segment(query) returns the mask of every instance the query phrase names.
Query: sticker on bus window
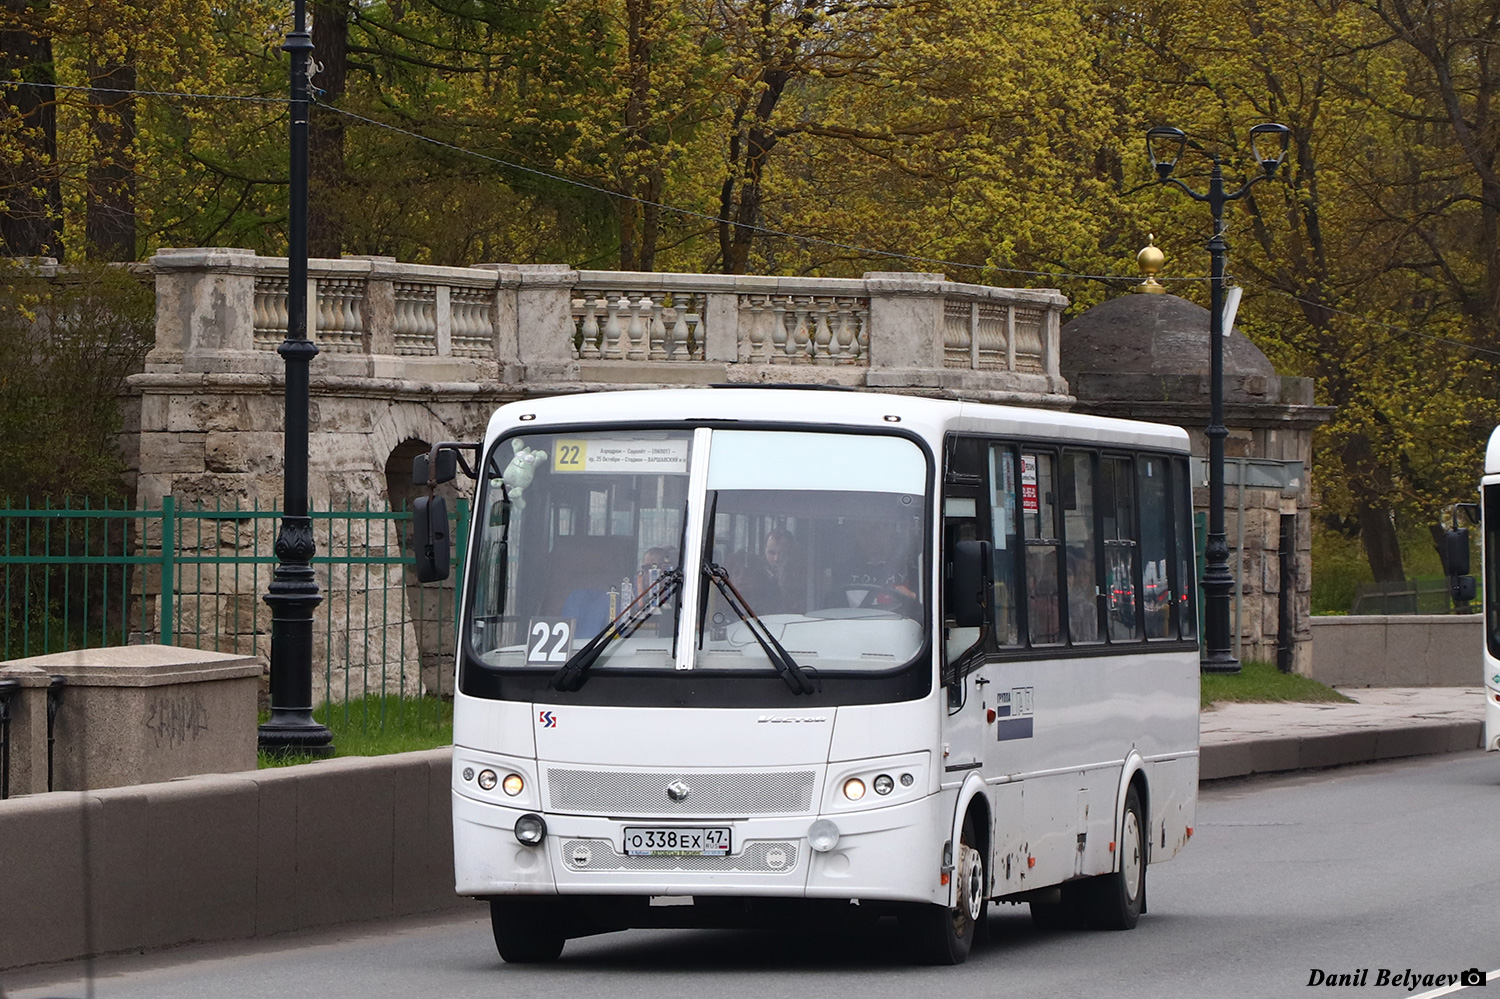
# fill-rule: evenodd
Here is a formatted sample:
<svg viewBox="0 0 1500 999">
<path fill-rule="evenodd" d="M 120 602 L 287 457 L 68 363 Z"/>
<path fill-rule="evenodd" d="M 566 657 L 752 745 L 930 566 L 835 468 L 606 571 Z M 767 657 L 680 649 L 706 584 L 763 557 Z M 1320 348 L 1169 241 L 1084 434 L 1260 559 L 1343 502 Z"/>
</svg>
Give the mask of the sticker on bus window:
<svg viewBox="0 0 1500 999">
<path fill-rule="evenodd" d="M 526 664 L 531 665 L 549 665 L 565 663 L 571 653 L 572 641 L 575 625 L 574 619 L 532 618 L 528 630 Z"/>
<path fill-rule="evenodd" d="M 1022 510 L 1026 513 L 1039 512 L 1039 499 L 1037 479 L 1037 461 L 1035 455 L 1022 454 L 1021 459 L 1022 470 L 1021 479 Z"/>
<path fill-rule="evenodd" d="M 569 439 L 560 438 L 556 441 L 552 469 L 556 473 L 631 474 L 687 474 L 689 441 L 685 439 L 607 439 L 603 438 Z"/>
</svg>

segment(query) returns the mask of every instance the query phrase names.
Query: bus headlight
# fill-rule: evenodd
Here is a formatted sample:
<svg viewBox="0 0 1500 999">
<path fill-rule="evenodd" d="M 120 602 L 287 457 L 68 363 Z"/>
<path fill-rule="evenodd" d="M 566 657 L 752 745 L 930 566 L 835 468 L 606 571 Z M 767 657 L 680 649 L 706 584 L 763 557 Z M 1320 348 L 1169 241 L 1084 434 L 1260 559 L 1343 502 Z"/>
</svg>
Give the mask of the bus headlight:
<svg viewBox="0 0 1500 999">
<path fill-rule="evenodd" d="M 893 790 L 895 785 L 893 779 L 887 774 L 881 774 L 875 778 L 872 785 L 874 790 L 877 794 L 882 796 L 890 794 Z"/>
<path fill-rule="evenodd" d="M 495 771 L 490 769 L 485 769 L 480 771 L 478 778 L 478 784 L 484 790 L 489 791 L 495 788 L 498 781 L 498 777 Z"/>
<path fill-rule="evenodd" d="M 851 801 L 856 801 L 862 799 L 866 792 L 866 787 L 863 781 L 858 778 L 850 778 L 843 784 L 843 793 L 845 798 Z"/>
<path fill-rule="evenodd" d="M 534 846 L 542 842 L 546 834 L 546 824 L 542 817 L 533 813 L 527 813 L 517 819 L 514 828 L 514 833 L 518 841 L 526 845 Z"/>
<path fill-rule="evenodd" d="M 513 773 L 506 776 L 502 784 L 503 789 L 506 794 L 513 797 L 521 793 L 525 785 L 524 779 L 518 774 Z"/>
<path fill-rule="evenodd" d="M 837 825 L 832 821 L 826 818 L 817 820 L 808 829 L 808 840 L 810 848 L 816 852 L 828 852 L 834 849 L 838 842 L 840 835 Z"/>
</svg>

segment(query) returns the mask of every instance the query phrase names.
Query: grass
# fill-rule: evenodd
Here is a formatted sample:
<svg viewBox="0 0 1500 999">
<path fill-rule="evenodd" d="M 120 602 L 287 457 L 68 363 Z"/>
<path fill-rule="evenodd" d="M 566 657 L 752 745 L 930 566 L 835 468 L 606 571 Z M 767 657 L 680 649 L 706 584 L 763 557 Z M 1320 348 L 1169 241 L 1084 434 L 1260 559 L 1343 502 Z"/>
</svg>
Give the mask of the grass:
<svg viewBox="0 0 1500 999">
<path fill-rule="evenodd" d="M 433 697 L 402 699 L 374 695 L 340 704 L 326 704 L 314 710 L 314 719 L 327 726 L 333 734 L 334 755 L 339 757 L 384 755 L 435 748 L 452 744 L 452 702 Z M 310 762 L 318 758 L 305 755 L 273 756 L 261 751 L 259 755 L 259 768 L 266 768 Z M 269 716 L 263 713 L 260 721 L 265 722 Z"/>
<path fill-rule="evenodd" d="M 1202 674 L 1201 679 L 1201 708 L 1207 708 L 1215 703 L 1228 702 L 1351 702 L 1350 698 L 1312 679 L 1291 673 L 1283 673 L 1271 662 L 1245 661 L 1239 674 Z"/>
</svg>

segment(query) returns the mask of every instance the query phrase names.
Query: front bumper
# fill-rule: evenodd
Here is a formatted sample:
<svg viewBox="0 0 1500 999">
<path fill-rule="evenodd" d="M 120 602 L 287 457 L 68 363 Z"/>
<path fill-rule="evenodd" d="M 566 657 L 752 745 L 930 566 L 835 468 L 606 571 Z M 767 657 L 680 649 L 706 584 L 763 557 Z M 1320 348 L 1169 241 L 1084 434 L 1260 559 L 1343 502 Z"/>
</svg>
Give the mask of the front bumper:
<svg viewBox="0 0 1500 999">
<path fill-rule="evenodd" d="M 740 819 L 649 820 L 543 813 L 548 831 L 543 842 L 534 847 L 521 844 L 512 832 L 517 818 L 531 810 L 483 802 L 454 791 L 452 796 L 456 893 L 471 896 L 521 894 L 762 896 L 767 897 L 946 902 L 949 890 L 941 883 L 942 847 L 950 832 L 954 802 L 950 794 L 933 794 L 897 804 L 829 816 L 841 831 L 836 847 L 824 854 L 810 850 L 807 831 L 819 815 L 775 816 Z M 626 825 L 731 825 L 732 845 L 727 857 L 629 857 L 622 848 Z"/>
</svg>

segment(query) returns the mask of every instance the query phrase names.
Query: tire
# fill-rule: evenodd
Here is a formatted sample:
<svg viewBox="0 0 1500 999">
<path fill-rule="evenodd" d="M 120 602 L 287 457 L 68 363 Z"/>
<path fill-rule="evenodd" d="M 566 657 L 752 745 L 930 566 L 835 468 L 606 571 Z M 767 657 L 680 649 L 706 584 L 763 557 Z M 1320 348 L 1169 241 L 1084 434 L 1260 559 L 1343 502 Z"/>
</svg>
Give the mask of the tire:
<svg viewBox="0 0 1500 999">
<path fill-rule="evenodd" d="M 955 865 L 957 905 L 952 908 L 942 905 L 917 905 L 902 915 L 901 922 L 916 957 L 922 963 L 938 965 L 956 965 L 964 962 L 971 951 L 976 934 L 985 923 L 988 895 L 985 858 L 975 845 L 979 843 L 972 813 L 964 820 Z"/>
<path fill-rule="evenodd" d="M 507 964 L 537 964 L 555 962 L 561 953 L 567 938 L 559 908 L 553 899 L 510 898 L 491 898 L 490 903 L 492 931 L 498 954 Z"/>
<path fill-rule="evenodd" d="M 1145 880 L 1149 846 L 1143 813 L 1137 788 L 1133 784 L 1128 788 L 1118 847 L 1119 871 L 1093 878 L 1084 884 L 1084 906 L 1089 924 L 1098 929 L 1125 930 L 1134 928 L 1144 907 L 1145 893 Z"/>
</svg>

